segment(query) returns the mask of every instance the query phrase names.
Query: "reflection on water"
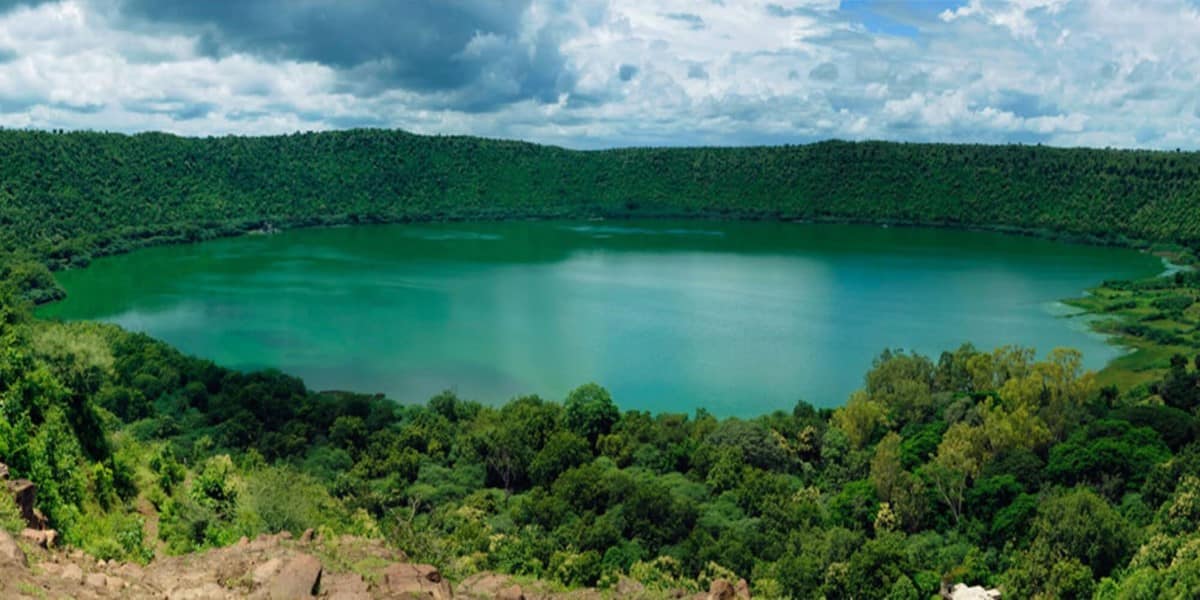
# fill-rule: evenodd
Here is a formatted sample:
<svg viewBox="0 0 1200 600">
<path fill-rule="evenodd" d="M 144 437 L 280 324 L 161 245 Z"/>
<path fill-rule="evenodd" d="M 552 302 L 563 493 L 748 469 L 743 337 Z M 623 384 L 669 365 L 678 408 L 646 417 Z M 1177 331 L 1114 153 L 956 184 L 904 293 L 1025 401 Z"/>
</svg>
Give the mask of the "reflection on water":
<svg viewBox="0 0 1200 600">
<path fill-rule="evenodd" d="M 1152 275 L 1162 269 L 1157 258 L 1126 250 L 1060 244 L 999 234 L 839 225 L 690 222 L 575 223 L 510 223 L 380 226 L 307 230 L 153 249 L 97 261 L 87 270 L 60 274 L 69 300 L 42 309 L 43 316 L 107 320 L 159 337 L 187 351 L 235 368 L 275 367 L 304 377 L 312 388 L 383 392 L 402 401 L 421 401 L 448 387 L 469 398 L 492 402 L 531 392 L 559 400 L 573 386 L 593 380 L 606 385 L 622 407 L 687 413 L 701 406 L 718 415 L 749 415 L 791 407 L 799 397 L 824 407 L 841 404 L 881 349 L 903 347 L 934 355 L 969 340 L 982 348 L 1011 343 L 1033 346 L 1043 353 L 1060 344 L 1080 348 L 1094 369 L 1119 353 L 1055 303 L 1105 279 Z"/>
</svg>

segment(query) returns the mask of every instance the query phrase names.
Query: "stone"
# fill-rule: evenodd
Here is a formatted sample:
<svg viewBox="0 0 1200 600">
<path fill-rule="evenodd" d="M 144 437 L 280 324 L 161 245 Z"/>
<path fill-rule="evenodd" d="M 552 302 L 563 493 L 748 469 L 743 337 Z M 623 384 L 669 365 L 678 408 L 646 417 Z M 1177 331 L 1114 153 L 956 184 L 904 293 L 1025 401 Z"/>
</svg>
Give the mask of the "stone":
<svg viewBox="0 0 1200 600">
<path fill-rule="evenodd" d="M 13 537 L 4 530 L 0 530 L 0 564 L 14 564 L 24 568 L 28 566 L 27 558 L 24 552 Z"/>
<path fill-rule="evenodd" d="M 510 586 L 499 591 L 495 596 L 497 600 L 525 600 L 525 596 L 521 587 L 517 583 Z"/>
<path fill-rule="evenodd" d="M 507 600 L 525 600 L 524 590 L 507 576 L 485 571 L 473 575 L 462 581 L 458 588 L 457 595 L 475 598 L 497 598 Z"/>
<path fill-rule="evenodd" d="M 85 576 L 84 582 L 87 586 L 95 588 L 107 588 L 107 577 L 101 573 L 92 573 Z"/>
<path fill-rule="evenodd" d="M 36 486 L 32 481 L 25 479 L 19 479 L 14 481 L 7 482 L 8 489 L 20 511 L 22 517 L 30 528 L 37 529 L 44 528 L 45 520 L 34 507 L 36 499 Z"/>
<path fill-rule="evenodd" d="M 709 600 L 736 600 L 736 591 L 733 585 L 725 579 L 714 579 L 711 584 L 709 591 L 706 597 Z"/>
<path fill-rule="evenodd" d="M 310 543 L 313 539 L 314 533 L 314 529 L 308 527 L 303 533 L 300 538 L 300 543 Z"/>
<path fill-rule="evenodd" d="M 452 596 L 452 592 L 449 582 L 444 579 L 434 566 L 423 564 L 395 563 L 384 570 L 382 588 L 385 594 L 402 597 L 429 598 L 435 600 L 449 600 Z"/>
<path fill-rule="evenodd" d="M 943 597 L 952 600 L 999 600 L 1001 597 L 1001 591 L 994 589 L 986 589 L 980 586 L 969 586 L 963 583 L 958 583 L 949 589 L 948 593 L 943 590 Z"/>
<path fill-rule="evenodd" d="M 167 594 L 167 600 L 224 600 L 227 596 L 224 590 L 216 583 L 209 582 L 198 587 L 190 588 L 178 588 Z"/>
<path fill-rule="evenodd" d="M 273 558 L 253 568 L 251 576 L 252 581 L 258 586 L 264 585 L 273 578 L 283 565 L 283 561 L 278 558 Z"/>
<path fill-rule="evenodd" d="M 735 596 L 740 600 L 751 600 L 751 594 L 748 582 L 746 579 L 742 578 L 738 582 L 735 587 Z"/>
<path fill-rule="evenodd" d="M 83 582 L 84 576 L 82 569 L 77 565 L 73 563 L 69 563 L 62 568 L 61 575 L 62 579 L 71 583 L 80 584 Z"/>
<path fill-rule="evenodd" d="M 115 592 L 123 590 L 127 587 L 127 583 L 123 580 L 116 577 L 108 576 L 106 579 L 106 586 L 109 591 Z"/>
<path fill-rule="evenodd" d="M 321 585 L 323 597 L 333 600 L 372 600 L 368 585 L 359 574 L 351 573 L 343 574 L 331 574 L 323 577 Z"/>
<path fill-rule="evenodd" d="M 315 596 L 319 590 L 323 566 L 316 558 L 306 554 L 299 554 L 286 563 L 269 584 L 268 598 L 281 600 Z"/>
<path fill-rule="evenodd" d="M 641 595 L 645 593 L 645 586 L 637 581 L 625 576 L 620 576 L 616 584 L 615 589 L 618 596 L 623 598 L 627 598 Z"/>
</svg>

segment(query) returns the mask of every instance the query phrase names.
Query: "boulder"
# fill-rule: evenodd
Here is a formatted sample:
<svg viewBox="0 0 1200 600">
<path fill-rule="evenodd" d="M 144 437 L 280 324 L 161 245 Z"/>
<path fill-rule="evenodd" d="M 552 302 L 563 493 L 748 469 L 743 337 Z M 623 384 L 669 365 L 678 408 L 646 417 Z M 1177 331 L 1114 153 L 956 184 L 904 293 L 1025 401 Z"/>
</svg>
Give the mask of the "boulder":
<svg viewBox="0 0 1200 600">
<path fill-rule="evenodd" d="M 319 590 L 323 567 L 318 559 L 306 554 L 299 554 L 287 562 L 269 584 L 268 598 L 281 600 L 315 596 Z"/>
<path fill-rule="evenodd" d="M 737 596 L 734 586 L 728 581 L 724 579 L 714 579 L 711 584 L 709 591 L 706 597 L 709 600 L 735 600 Z"/>
<path fill-rule="evenodd" d="M 117 592 L 127 588 L 127 583 L 123 580 L 119 578 L 111 576 L 106 576 L 106 586 L 109 592 Z"/>
<path fill-rule="evenodd" d="M 77 565 L 73 563 L 69 563 L 64 566 L 61 572 L 61 578 L 65 581 L 74 584 L 82 584 L 84 577 L 82 569 Z"/>
<path fill-rule="evenodd" d="M 261 586 L 266 584 L 273 579 L 283 565 L 283 561 L 278 558 L 273 558 L 253 568 L 251 575 L 251 579 L 256 586 Z"/>
<path fill-rule="evenodd" d="M 32 481 L 25 479 L 20 479 L 7 482 L 8 489 L 20 511 L 22 517 L 30 528 L 41 529 L 45 526 L 45 518 L 34 508 L 36 497 L 36 486 Z"/>
<path fill-rule="evenodd" d="M 525 600 L 525 596 L 521 587 L 516 584 L 512 585 L 500 590 L 496 595 L 497 600 Z"/>
<path fill-rule="evenodd" d="M 436 568 L 430 565 L 402 563 L 396 563 L 386 568 L 383 574 L 382 591 L 387 595 L 400 597 L 427 598 L 435 600 L 449 600 L 452 596 L 452 591 L 449 582 L 444 579 Z"/>
<path fill-rule="evenodd" d="M 751 596 L 749 585 L 745 578 L 740 579 L 735 587 L 735 591 L 736 597 L 740 600 L 750 600 Z"/>
<path fill-rule="evenodd" d="M 84 583 L 88 586 L 93 588 L 102 589 L 107 587 L 107 577 L 101 573 L 92 573 L 85 576 Z"/>
<path fill-rule="evenodd" d="M 969 586 L 963 583 L 954 584 L 948 591 L 942 591 L 943 597 L 949 600 L 999 600 L 1001 597 L 1001 592 L 996 589 L 986 589 L 980 586 Z"/>
<path fill-rule="evenodd" d="M 645 586 L 641 583 L 623 575 L 619 577 L 615 587 L 616 592 L 619 597 L 626 598 L 640 596 L 645 594 Z"/>
<path fill-rule="evenodd" d="M 168 600 L 224 600 L 227 596 L 224 590 L 216 583 L 209 582 L 197 587 L 178 588 L 171 591 L 167 596 Z"/>
<path fill-rule="evenodd" d="M 456 595 L 472 598 L 481 598 L 511 600 L 524 600 L 525 594 L 521 587 L 513 582 L 511 578 L 507 576 L 485 571 L 472 575 L 460 583 Z"/>
<path fill-rule="evenodd" d="M 14 564 L 24 568 L 28 566 L 27 558 L 24 552 L 13 537 L 4 530 L 0 530 L 0 565 L 9 564 Z"/>
<path fill-rule="evenodd" d="M 58 535 L 56 530 L 49 529 L 38 530 L 27 528 L 21 532 L 21 538 L 36 546 L 48 549 L 54 547 Z"/>
<path fill-rule="evenodd" d="M 359 574 L 351 573 L 344 574 L 331 574 L 324 577 L 321 585 L 323 597 L 332 600 L 372 600 L 368 585 Z"/>
</svg>

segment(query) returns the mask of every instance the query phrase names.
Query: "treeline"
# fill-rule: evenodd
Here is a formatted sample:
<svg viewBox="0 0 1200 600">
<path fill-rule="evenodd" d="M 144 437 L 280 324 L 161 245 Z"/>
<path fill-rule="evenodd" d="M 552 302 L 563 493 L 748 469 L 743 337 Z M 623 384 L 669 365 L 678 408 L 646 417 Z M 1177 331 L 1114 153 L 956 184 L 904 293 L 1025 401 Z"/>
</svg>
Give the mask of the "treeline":
<svg viewBox="0 0 1200 600">
<path fill-rule="evenodd" d="M 561 403 L 530 396 L 491 408 L 444 393 L 422 406 L 400 405 L 376 396 L 311 393 L 300 381 L 276 372 L 238 373 L 186 356 L 155 340 L 108 325 L 36 322 L 8 283 L 0 296 L 0 461 L 39 484 L 39 505 L 68 542 L 106 559 L 148 560 L 158 540 L 146 539 L 138 503 L 149 501 L 161 516 L 159 536 L 171 553 L 233 543 L 241 535 L 317 526 L 325 531 L 380 536 L 457 577 L 484 569 L 534 576 L 573 586 L 608 586 L 625 574 L 654 589 L 698 589 L 714 577 L 747 576 L 760 596 L 806 598 L 930 598 L 944 581 L 1001 586 L 1007 596 L 1022 598 L 1198 597 L 1200 590 L 1200 453 L 1196 414 L 1200 401 L 1200 362 L 1177 358 L 1168 376 L 1137 399 L 1098 387 L 1075 351 L 1057 350 L 1038 361 L 1031 351 L 1007 347 L 986 353 L 966 345 L 935 360 L 902 351 L 883 352 L 864 379 L 864 387 L 836 411 L 805 405 L 751 419 L 620 411 L 604 389 L 591 383 L 576 389 Z M 12 508 L 0 497 L 0 526 L 17 527 Z"/>
<path fill-rule="evenodd" d="M 574 151 L 526 143 L 465 137 L 427 137 L 396 131 L 362 130 L 266 137 L 185 138 L 162 134 L 59 133 L 0 130 L 0 250 L 31 253 L 54 267 L 85 264 L 92 257 L 153 243 L 199 240 L 261 227 L 410 220 L 659 216 L 870 221 L 1039 231 L 1119 244 L 1133 240 L 1200 245 L 1200 153 L 971 145 L 830 142 L 782 147 L 637 149 Z"/>
</svg>

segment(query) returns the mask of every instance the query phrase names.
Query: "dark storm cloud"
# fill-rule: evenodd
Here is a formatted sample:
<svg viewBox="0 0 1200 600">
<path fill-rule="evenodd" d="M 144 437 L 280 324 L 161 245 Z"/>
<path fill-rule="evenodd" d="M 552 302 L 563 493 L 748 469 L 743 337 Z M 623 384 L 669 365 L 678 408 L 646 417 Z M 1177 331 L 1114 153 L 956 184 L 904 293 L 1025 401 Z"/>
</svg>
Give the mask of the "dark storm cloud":
<svg viewBox="0 0 1200 600">
<path fill-rule="evenodd" d="M 360 96 L 401 89 L 429 96 L 442 106 L 471 111 L 487 111 L 525 99 L 551 103 L 574 86 L 575 74 L 558 48 L 567 28 L 552 24 L 537 31 L 524 31 L 523 18 L 530 0 L 495 2 L 487 0 L 360 0 L 352 3 L 333 0 L 263 0 L 249 3 L 242 0 L 124 0 L 120 10 L 124 18 L 153 27 L 174 26 L 189 29 L 197 35 L 197 52 L 214 57 L 241 51 L 267 58 L 315 62 L 335 69 L 342 74 L 344 90 Z"/>
</svg>

